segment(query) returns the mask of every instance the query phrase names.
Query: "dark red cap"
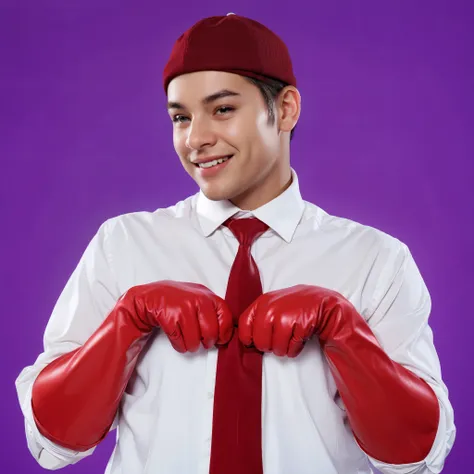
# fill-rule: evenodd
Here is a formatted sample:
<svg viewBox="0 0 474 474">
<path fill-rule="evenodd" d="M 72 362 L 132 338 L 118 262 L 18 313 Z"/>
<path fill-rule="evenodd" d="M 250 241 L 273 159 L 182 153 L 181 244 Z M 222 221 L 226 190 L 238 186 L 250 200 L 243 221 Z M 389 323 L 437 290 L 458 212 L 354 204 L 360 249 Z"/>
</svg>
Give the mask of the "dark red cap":
<svg viewBox="0 0 474 474">
<path fill-rule="evenodd" d="M 169 59 L 164 69 L 163 76 L 163 82 L 165 93 L 171 80 L 180 75 L 197 71 L 212 70 L 228 72 L 263 80 L 270 78 L 281 81 L 296 87 L 296 79 L 293 72 L 292 62 L 287 47 L 280 37 L 259 22 L 234 14 L 229 14 L 225 16 L 213 16 L 199 21 L 178 38 L 174 45 Z"/>
</svg>

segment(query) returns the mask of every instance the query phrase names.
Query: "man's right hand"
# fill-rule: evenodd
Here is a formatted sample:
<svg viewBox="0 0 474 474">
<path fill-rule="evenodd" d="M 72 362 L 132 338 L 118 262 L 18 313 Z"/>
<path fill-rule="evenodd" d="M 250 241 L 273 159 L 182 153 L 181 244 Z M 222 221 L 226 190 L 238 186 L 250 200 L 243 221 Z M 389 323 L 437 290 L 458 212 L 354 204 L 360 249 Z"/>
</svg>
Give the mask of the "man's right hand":
<svg viewBox="0 0 474 474">
<path fill-rule="evenodd" d="M 157 327 L 161 328 L 168 337 L 174 349 L 181 353 L 197 351 L 201 343 L 207 349 L 217 344 L 226 344 L 231 339 L 233 332 L 233 326 L 232 315 L 225 301 L 202 284 L 165 280 L 133 287 L 124 294 L 117 303 L 116 310 L 123 304 L 128 308 L 133 307 L 139 321 L 150 328 Z"/>
<path fill-rule="evenodd" d="M 225 302 L 203 285 L 169 281 L 160 281 L 133 287 L 120 297 L 112 310 L 93 334 L 80 347 L 53 360 L 40 372 L 32 387 L 32 407 L 34 419 L 41 434 L 57 444 L 76 451 L 85 451 L 96 445 L 105 437 L 111 426 L 121 398 L 136 364 L 140 353 L 154 328 L 159 328 L 166 333 L 173 347 L 179 352 L 196 351 L 201 343 L 207 348 L 228 342 L 232 336 L 233 326 L 231 313 Z"/>
</svg>

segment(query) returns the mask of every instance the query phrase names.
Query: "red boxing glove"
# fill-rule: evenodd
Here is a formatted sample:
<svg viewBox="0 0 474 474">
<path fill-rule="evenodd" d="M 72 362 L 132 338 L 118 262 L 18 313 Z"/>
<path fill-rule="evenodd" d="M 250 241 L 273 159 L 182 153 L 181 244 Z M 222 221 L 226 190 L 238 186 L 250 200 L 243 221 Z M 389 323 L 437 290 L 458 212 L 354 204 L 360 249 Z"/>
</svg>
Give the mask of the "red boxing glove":
<svg viewBox="0 0 474 474">
<path fill-rule="evenodd" d="M 135 366 L 138 356 L 153 328 L 158 327 L 165 332 L 174 348 L 179 352 L 196 351 L 202 343 L 205 348 L 229 342 L 233 332 L 232 315 L 224 300 L 201 284 L 161 281 L 131 288 L 118 301 L 114 308 L 99 327 L 81 347 L 54 360 L 41 371 L 34 383 L 32 393 L 32 410 L 40 433 L 57 444 L 78 451 L 86 451 L 99 443 L 107 434 L 113 422 L 120 400 Z"/>
<path fill-rule="evenodd" d="M 304 343 L 314 335 L 318 337 L 346 409 L 353 432 L 360 445 L 367 454 L 383 462 L 394 464 L 414 463 L 423 460 L 430 451 L 436 435 L 439 421 L 439 402 L 431 387 L 413 373 L 390 359 L 381 348 L 367 323 L 348 300 L 336 292 L 315 286 L 299 285 L 293 287 L 264 294 L 248 307 L 239 320 L 239 337 L 246 346 L 254 345 L 259 350 L 282 356 L 296 357 L 304 347 Z"/>
</svg>

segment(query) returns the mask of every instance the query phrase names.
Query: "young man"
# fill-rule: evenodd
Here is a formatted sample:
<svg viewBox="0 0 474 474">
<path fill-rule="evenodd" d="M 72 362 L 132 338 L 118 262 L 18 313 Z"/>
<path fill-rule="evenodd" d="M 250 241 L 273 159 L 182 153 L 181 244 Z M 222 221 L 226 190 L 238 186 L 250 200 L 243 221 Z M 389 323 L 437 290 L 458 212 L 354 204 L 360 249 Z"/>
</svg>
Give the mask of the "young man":
<svg viewBox="0 0 474 474">
<path fill-rule="evenodd" d="M 89 455 L 111 429 L 117 427 L 117 444 L 107 468 L 107 473 L 201 474 L 264 473 L 273 474 L 332 474 L 371 473 L 370 462 L 384 473 L 439 473 L 456 437 L 453 414 L 429 328 L 430 296 L 406 244 L 380 231 L 330 214 L 301 198 L 296 171 L 290 166 L 290 139 L 300 113 L 300 99 L 287 48 L 278 36 L 259 23 L 235 14 L 201 20 L 177 40 L 163 74 L 175 149 L 185 169 L 196 182 L 201 191 L 166 209 L 123 215 L 107 220 L 94 236 L 56 304 L 45 333 L 45 349 L 32 366 L 24 369 L 17 379 L 17 390 L 24 415 L 29 449 L 41 465 L 52 470 L 76 462 Z"/>
</svg>

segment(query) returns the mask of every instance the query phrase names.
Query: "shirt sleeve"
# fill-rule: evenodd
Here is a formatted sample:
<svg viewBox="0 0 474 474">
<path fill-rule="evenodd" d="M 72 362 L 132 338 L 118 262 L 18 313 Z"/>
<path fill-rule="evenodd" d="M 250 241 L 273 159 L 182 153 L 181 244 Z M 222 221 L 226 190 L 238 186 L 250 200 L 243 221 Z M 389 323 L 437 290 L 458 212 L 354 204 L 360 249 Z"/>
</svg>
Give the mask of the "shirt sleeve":
<svg viewBox="0 0 474 474">
<path fill-rule="evenodd" d="M 418 268 L 407 246 L 396 239 L 392 239 L 385 248 L 389 256 L 384 263 L 369 313 L 368 323 L 382 347 L 390 358 L 411 371 L 428 383 L 437 395 L 440 407 L 440 417 L 437 434 L 431 450 L 425 459 L 417 463 L 398 465 L 383 463 L 369 456 L 370 461 L 382 474 L 437 474 L 442 471 L 445 460 L 453 445 L 456 433 L 453 410 L 448 397 L 448 390 L 442 379 L 440 363 L 434 344 L 433 333 L 429 325 L 429 318 L 431 310 L 431 297 Z"/>
<path fill-rule="evenodd" d="M 33 365 L 23 368 L 15 382 L 18 399 L 24 417 L 26 438 L 29 451 L 43 468 L 51 470 L 59 469 L 67 465 L 74 464 L 83 458 L 91 455 L 96 448 L 83 452 L 73 451 L 60 446 L 47 439 L 39 433 L 34 420 L 31 407 L 31 397 L 33 384 L 40 371 L 54 359 L 79 347 L 91 336 L 112 309 L 120 296 L 110 263 L 110 256 L 106 251 L 110 222 L 106 221 L 100 227 L 87 246 L 76 267 L 68 280 L 55 305 L 46 327 L 43 338 L 44 350 L 37 358 Z M 117 422 L 116 418 L 110 430 L 115 429 Z"/>
</svg>

